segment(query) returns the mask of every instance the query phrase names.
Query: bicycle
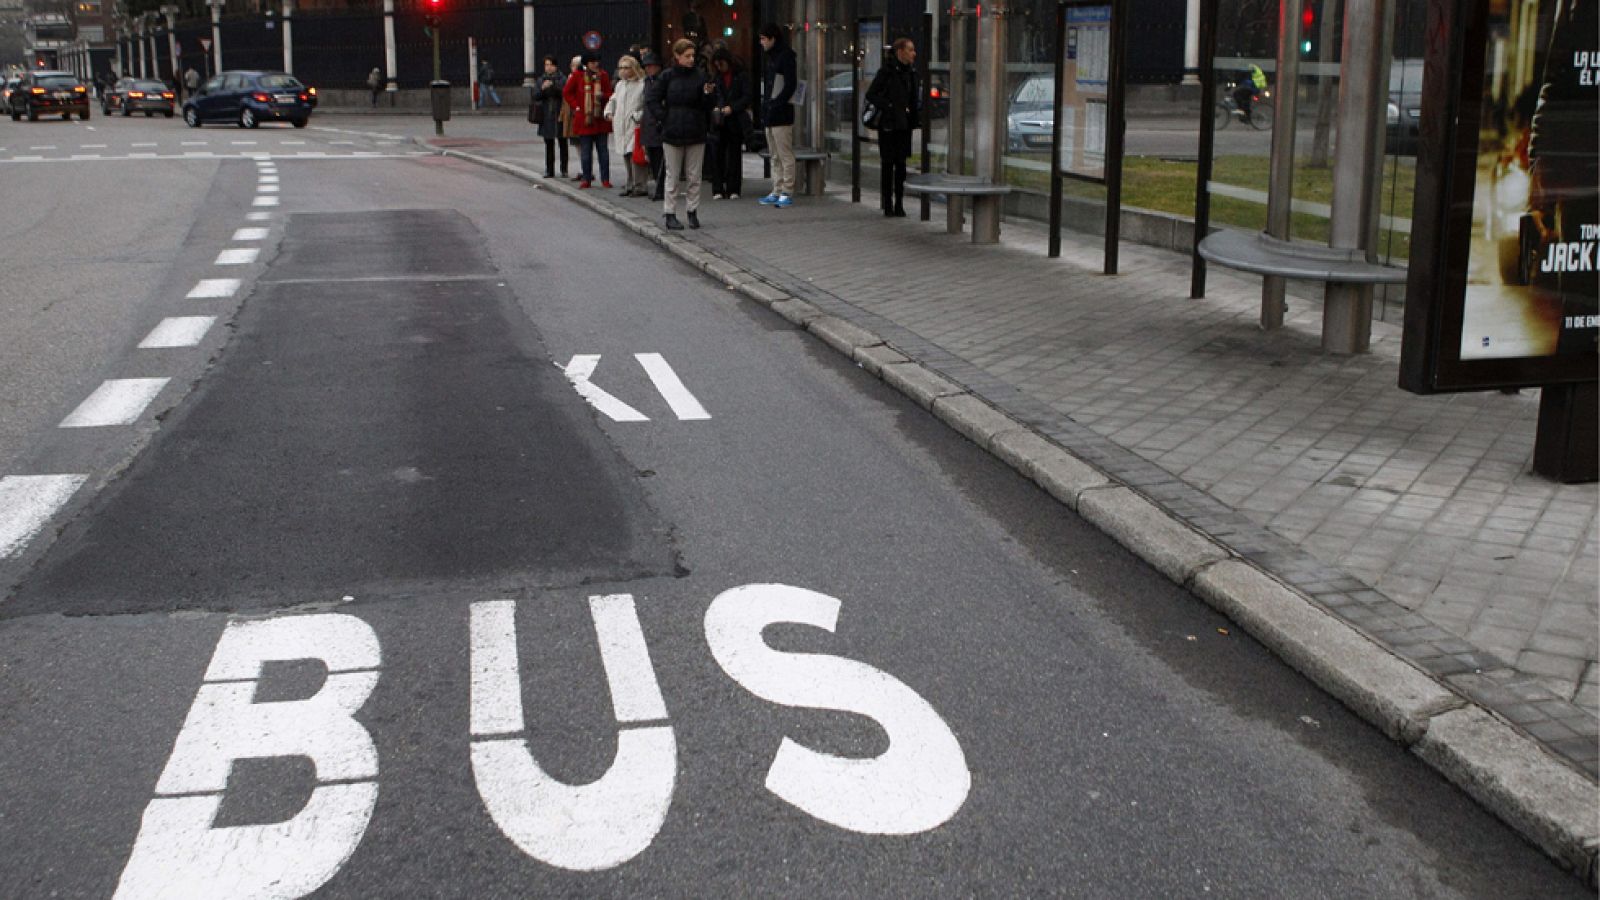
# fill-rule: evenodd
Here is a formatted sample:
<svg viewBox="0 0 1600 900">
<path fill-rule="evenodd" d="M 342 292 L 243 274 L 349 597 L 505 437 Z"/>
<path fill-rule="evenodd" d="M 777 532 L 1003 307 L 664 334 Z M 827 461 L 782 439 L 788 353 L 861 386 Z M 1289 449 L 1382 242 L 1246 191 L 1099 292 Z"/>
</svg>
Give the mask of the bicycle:
<svg viewBox="0 0 1600 900">
<path fill-rule="evenodd" d="M 1273 123 L 1274 110 L 1270 101 L 1271 91 L 1264 89 L 1255 89 L 1250 110 L 1248 114 L 1238 106 L 1234 96 L 1234 85 L 1230 85 L 1221 99 L 1217 101 L 1214 113 L 1216 130 L 1222 130 L 1235 120 L 1245 122 L 1257 131 L 1270 131 Z"/>
</svg>

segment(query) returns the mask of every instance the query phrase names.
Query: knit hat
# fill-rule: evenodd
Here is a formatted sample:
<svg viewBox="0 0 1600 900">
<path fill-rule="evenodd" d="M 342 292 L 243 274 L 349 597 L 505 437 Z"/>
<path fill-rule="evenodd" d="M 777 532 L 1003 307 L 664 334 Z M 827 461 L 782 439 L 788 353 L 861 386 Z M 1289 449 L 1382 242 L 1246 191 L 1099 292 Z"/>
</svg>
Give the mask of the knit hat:
<svg viewBox="0 0 1600 900">
<path fill-rule="evenodd" d="M 597 52 L 590 50 L 585 50 L 581 55 L 582 64 L 586 65 L 591 62 L 597 62 L 600 60 L 600 56 Z"/>
</svg>

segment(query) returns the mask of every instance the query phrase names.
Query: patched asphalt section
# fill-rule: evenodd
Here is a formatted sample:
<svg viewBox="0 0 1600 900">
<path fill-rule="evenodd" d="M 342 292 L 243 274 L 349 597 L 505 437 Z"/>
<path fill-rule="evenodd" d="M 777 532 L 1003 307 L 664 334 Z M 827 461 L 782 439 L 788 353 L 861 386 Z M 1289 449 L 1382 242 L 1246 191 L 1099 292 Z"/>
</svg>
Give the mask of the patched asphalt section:
<svg viewBox="0 0 1600 900">
<path fill-rule="evenodd" d="M 291 219 L 282 253 L 245 308 L 235 342 L 193 400 L 128 473 L 75 522 L 0 613 L 12 617 L 37 613 L 112 614 L 181 609 L 231 610 L 284 607 L 369 592 L 424 593 L 436 581 L 464 579 L 512 597 L 540 588 L 674 573 L 670 531 L 650 509 L 632 471 L 605 439 L 484 257 L 471 224 L 451 211 L 405 211 L 359 215 L 304 215 Z M 394 275 L 447 259 L 452 280 L 363 280 L 375 271 Z"/>
</svg>

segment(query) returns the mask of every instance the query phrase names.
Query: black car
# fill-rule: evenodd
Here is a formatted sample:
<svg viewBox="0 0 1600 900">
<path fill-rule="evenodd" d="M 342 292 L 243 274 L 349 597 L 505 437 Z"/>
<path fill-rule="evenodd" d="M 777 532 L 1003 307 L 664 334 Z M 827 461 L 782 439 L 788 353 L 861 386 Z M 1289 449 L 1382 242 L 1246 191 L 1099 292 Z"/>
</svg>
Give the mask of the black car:
<svg viewBox="0 0 1600 900">
<path fill-rule="evenodd" d="M 289 73 L 269 71 L 228 71 L 212 77 L 191 97 L 184 102 L 183 113 L 186 123 L 194 128 L 208 122 L 234 123 L 245 128 L 254 128 L 267 121 L 289 121 L 295 128 L 306 127 L 313 109 L 309 89 Z"/>
<path fill-rule="evenodd" d="M 0 85 L 0 112 L 10 113 L 10 98 L 12 94 L 22 81 L 22 76 L 19 74 L 6 77 L 2 85 Z"/>
<path fill-rule="evenodd" d="M 122 78 L 102 95 L 102 112 L 108 116 L 115 110 L 120 110 L 124 116 L 129 116 L 134 112 L 143 112 L 147 118 L 159 113 L 171 119 L 175 113 L 175 93 L 164 82 L 148 79 Z"/>
<path fill-rule="evenodd" d="M 25 115 L 32 121 L 37 121 L 40 115 L 60 114 L 66 120 L 76 112 L 82 120 L 90 118 L 90 103 L 88 89 L 76 76 L 68 72 L 43 70 L 27 72 L 13 90 L 8 100 L 8 112 L 14 122 Z"/>
</svg>

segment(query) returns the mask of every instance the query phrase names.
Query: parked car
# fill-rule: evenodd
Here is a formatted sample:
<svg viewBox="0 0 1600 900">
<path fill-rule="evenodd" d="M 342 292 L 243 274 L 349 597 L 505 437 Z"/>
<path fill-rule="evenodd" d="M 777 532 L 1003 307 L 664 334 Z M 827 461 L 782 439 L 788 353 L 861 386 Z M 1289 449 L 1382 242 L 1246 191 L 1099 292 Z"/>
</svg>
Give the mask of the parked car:
<svg viewBox="0 0 1600 900">
<path fill-rule="evenodd" d="M 1415 155 L 1418 148 L 1423 72 L 1423 59 L 1393 59 L 1390 72 L 1389 95 L 1386 114 L 1386 146 L 1389 153 L 1404 155 Z"/>
<path fill-rule="evenodd" d="M 244 128 L 255 128 L 265 121 L 287 121 L 297 128 L 305 127 L 314 109 L 309 89 L 289 73 L 270 71 L 226 71 L 206 81 L 196 93 L 183 103 L 183 117 L 189 126 L 198 127 L 207 122 L 232 122 Z"/>
<path fill-rule="evenodd" d="M 77 77 L 67 71 L 39 70 L 24 74 L 8 100 L 8 112 L 14 122 L 25 115 L 32 121 L 37 121 L 41 115 L 59 114 L 67 120 L 76 112 L 83 121 L 90 118 L 89 90 Z"/>
<path fill-rule="evenodd" d="M 1054 126 L 1055 81 L 1053 73 L 1033 73 L 1021 82 L 1010 98 L 1007 116 L 1007 152 L 1041 151 L 1048 152 L 1053 144 Z"/>
<path fill-rule="evenodd" d="M 853 73 L 846 71 L 829 77 L 825 84 L 825 101 L 828 111 L 829 121 L 847 123 L 850 118 L 850 87 Z M 943 75 L 933 74 L 929 90 L 929 121 L 945 118 L 949 113 L 949 100 Z M 863 78 L 859 84 L 863 98 L 870 84 L 870 79 Z"/>
<path fill-rule="evenodd" d="M 7 76 L 0 85 L 0 112 L 10 114 L 10 98 L 16 88 L 20 85 L 22 78 L 20 74 Z"/>
<path fill-rule="evenodd" d="M 147 118 L 159 113 L 171 119 L 175 113 L 175 93 L 163 82 L 145 79 L 122 78 L 103 94 L 101 103 L 103 114 L 110 116 L 113 110 L 120 110 L 123 116 L 129 116 L 134 112 L 143 112 Z"/>
</svg>

